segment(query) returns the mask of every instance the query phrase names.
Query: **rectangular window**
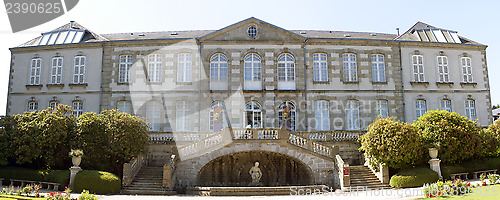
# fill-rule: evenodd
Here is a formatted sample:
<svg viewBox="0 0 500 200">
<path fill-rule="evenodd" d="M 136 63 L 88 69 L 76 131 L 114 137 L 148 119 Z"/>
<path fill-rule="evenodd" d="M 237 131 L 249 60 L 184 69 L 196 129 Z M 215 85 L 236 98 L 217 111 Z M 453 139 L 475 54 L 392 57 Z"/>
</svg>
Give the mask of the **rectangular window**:
<svg viewBox="0 0 500 200">
<path fill-rule="evenodd" d="M 388 117 L 388 104 L 386 100 L 378 100 L 376 101 L 375 110 L 377 117 L 386 118 Z"/>
<path fill-rule="evenodd" d="M 316 53 L 314 54 L 313 55 L 313 69 L 314 81 L 317 82 L 324 82 L 328 81 L 328 71 L 327 58 L 327 54 L 323 53 Z"/>
<path fill-rule="evenodd" d="M 118 101 L 117 104 L 117 109 L 121 112 L 122 112 L 133 115 L 134 114 L 133 112 L 132 103 L 129 101 Z"/>
<path fill-rule="evenodd" d="M 30 101 L 29 103 L 28 101 L 28 106 L 27 110 L 28 112 L 37 111 L 38 109 L 38 102 L 34 101 Z"/>
<path fill-rule="evenodd" d="M 346 118 L 346 130 L 358 130 L 360 129 L 359 110 L 359 102 L 354 100 L 348 100 L 347 103 L 345 112 Z"/>
<path fill-rule="evenodd" d="M 177 77 L 177 81 L 180 82 L 191 82 L 192 74 L 192 55 L 190 54 L 179 54 L 178 57 L 178 62 Z"/>
<path fill-rule="evenodd" d="M 373 82 L 386 82 L 385 70 L 385 66 L 384 55 L 380 54 L 375 54 L 371 56 L 372 68 L 372 78 Z"/>
<path fill-rule="evenodd" d="M 475 101 L 470 99 L 465 101 L 465 116 L 470 120 L 474 120 L 478 119 L 476 117 Z"/>
<path fill-rule="evenodd" d="M 62 74 L 63 62 L 63 58 L 61 57 L 56 57 L 52 59 L 51 77 L 51 84 L 61 84 L 62 82 Z"/>
<path fill-rule="evenodd" d="M 423 56 L 421 55 L 414 55 L 412 56 L 413 70 L 413 81 L 418 82 L 423 82 L 425 81 L 424 76 L 424 71 Z"/>
<path fill-rule="evenodd" d="M 35 58 L 37 59 L 32 59 L 31 61 L 30 76 L 30 80 L 29 84 L 32 85 L 39 85 L 40 83 L 41 65 L 41 61 L 43 61 L 39 58 Z"/>
<path fill-rule="evenodd" d="M 351 53 L 345 53 L 347 54 L 343 54 L 343 74 L 344 82 L 357 82 L 357 66 L 356 55 Z"/>
<path fill-rule="evenodd" d="M 53 100 L 49 102 L 49 107 L 54 108 L 56 108 L 59 104 L 59 102 L 54 100 Z"/>
<path fill-rule="evenodd" d="M 146 108 L 146 119 L 150 124 L 150 131 L 161 131 L 161 123 L 162 117 L 164 113 L 163 111 L 164 111 L 162 106 L 159 102 L 155 101 L 150 101 L 152 102 L 148 102 Z"/>
<path fill-rule="evenodd" d="M 417 119 L 421 116 L 423 116 L 426 112 L 427 111 L 426 106 L 426 101 L 424 100 L 417 100 L 416 103 L 416 115 Z"/>
<path fill-rule="evenodd" d="M 316 131 L 326 131 L 330 130 L 330 126 L 329 109 L 329 102 L 327 101 L 316 101 L 315 104 L 315 111 L 316 127 Z"/>
<path fill-rule="evenodd" d="M 441 110 L 449 111 L 447 112 L 452 112 L 451 105 L 451 100 L 446 99 L 442 99 L 444 100 L 441 100 L 441 106 L 440 104 Z"/>
<path fill-rule="evenodd" d="M 473 81 L 472 72 L 471 61 L 470 57 L 463 57 L 461 58 L 462 72 L 463 78 L 463 82 L 468 83 L 472 83 Z"/>
<path fill-rule="evenodd" d="M 120 56 L 119 70 L 119 74 L 118 81 L 120 83 L 129 83 L 130 81 L 130 71 L 133 64 L 133 56 L 131 55 L 124 55 Z"/>
<path fill-rule="evenodd" d="M 77 118 L 78 117 L 83 114 L 83 102 L 81 101 L 73 101 L 72 105 L 73 111 L 73 116 L 74 114 Z"/>
<path fill-rule="evenodd" d="M 148 82 L 161 82 L 162 64 L 162 55 L 158 54 L 153 54 L 148 56 Z"/>
<path fill-rule="evenodd" d="M 177 102 L 176 109 L 176 127 L 177 131 L 190 131 L 190 118 L 189 120 L 190 112 L 190 106 L 189 102 L 185 101 L 180 101 L 182 102 Z"/>
<path fill-rule="evenodd" d="M 449 77 L 448 61 L 446 56 L 437 56 L 437 58 L 439 82 L 450 82 Z"/>
<path fill-rule="evenodd" d="M 75 57 L 74 70 L 73 83 L 78 84 L 86 83 L 85 82 L 84 78 L 85 76 L 85 70 L 86 57 L 84 56 L 77 56 Z"/>
</svg>

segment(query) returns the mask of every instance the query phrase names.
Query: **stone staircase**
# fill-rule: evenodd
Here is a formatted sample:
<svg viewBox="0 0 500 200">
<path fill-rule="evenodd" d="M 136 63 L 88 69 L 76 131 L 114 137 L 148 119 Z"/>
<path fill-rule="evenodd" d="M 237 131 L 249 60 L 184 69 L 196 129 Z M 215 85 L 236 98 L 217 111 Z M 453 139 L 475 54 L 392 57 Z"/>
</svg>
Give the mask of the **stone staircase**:
<svg viewBox="0 0 500 200">
<path fill-rule="evenodd" d="M 383 184 L 370 169 L 366 166 L 351 166 L 349 167 L 350 171 L 350 179 L 351 187 L 365 187 L 368 189 L 390 189 L 391 187 L 387 184 Z"/>
<path fill-rule="evenodd" d="M 163 174 L 163 168 L 155 166 L 143 166 L 140 170 L 132 182 L 129 186 L 125 186 L 120 192 L 121 194 L 142 195 L 166 195 L 175 194 L 175 191 L 167 191 L 163 188 L 162 184 Z"/>
</svg>

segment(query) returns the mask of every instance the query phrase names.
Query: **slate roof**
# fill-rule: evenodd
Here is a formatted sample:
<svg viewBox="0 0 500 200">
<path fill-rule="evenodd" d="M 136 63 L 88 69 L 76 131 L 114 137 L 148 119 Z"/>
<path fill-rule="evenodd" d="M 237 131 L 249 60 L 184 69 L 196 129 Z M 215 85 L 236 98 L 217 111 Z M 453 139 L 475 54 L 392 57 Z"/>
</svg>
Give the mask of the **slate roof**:
<svg viewBox="0 0 500 200">
<path fill-rule="evenodd" d="M 394 39 L 394 40 L 399 41 L 411 41 L 422 42 L 424 41 L 420 41 L 418 37 L 413 34 L 414 31 L 420 29 L 427 29 L 427 28 L 444 30 L 448 31 L 452 31 L 450 30 L 436 27 L 426 23 L 419 21 L 415 24 L 409 29 L 404 33 Z M 459 37 L 462 43 L 460 44 L 485 45 L 478 42 L 469 39 L 459 35 Z M 436 43 L 434 42 L 427 42 L 430 43 Z M 451 32 L 455 32 L 457 31 L 453 31 Z"/>
</svg>

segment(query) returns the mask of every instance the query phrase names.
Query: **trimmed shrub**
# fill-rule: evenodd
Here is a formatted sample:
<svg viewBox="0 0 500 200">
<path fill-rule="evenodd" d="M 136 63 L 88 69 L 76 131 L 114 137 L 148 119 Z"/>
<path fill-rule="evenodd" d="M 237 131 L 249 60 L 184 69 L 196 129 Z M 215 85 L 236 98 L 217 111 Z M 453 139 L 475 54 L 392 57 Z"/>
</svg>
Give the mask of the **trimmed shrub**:
<svg viewBox="0 0 500 200">
<path fill-rule="evenodd" d="M 90 193 L 101 194 L 113 194 L 118 193 L 121 187 L 121 181 L 119 177 L 114 174 L 108 172 L 91 170 L 84 170 L 75 175 L 74 190 L 72 190 L 76 193 L 80 193 L 84 190 L 90 191 Z"/>
<path fill-rule="evenodd" d="M 395 121 L 393 116 L 389 118 L 378 118 L 370 125 L 366 134 L 360 137 L 361 146 L 360 150 L 364 151 L 372 164 L 381 163 L 385 163 L 389 167 L 398 169 L 421 165 L 425 163 L 425 154 L 427 154 L 427 149 L 422 145 L 421 138 L 412 125 L 407 123 Z"/>
<path fill-rule="evenodd" d="M 412 168 L 400 171 L 400 172 L 392 176 L 390 180 L 390 186 L 398 188 L 419 187 L 427 183 L 431 183 L 435 182 L 440 179 L 438 173 L 432 170 L 428 167 L 424 166 L 425 167 L 420 167 Z"/>
<path fill-rule="evenodd" d="M 479 135 L 480 129 L 475 121 L 468 120 L 467 118 L 454 112 L 451 113 L 446 111 L 433 110 L 427 112 L 423 116 L 419 117 L 418 121 L 414 124 L 420 134 L 424 137 L 427 144 L 438 143 L 440 144 L 439 149 L 439 157 L 442 161 L 443 164 L 449 164 L 458 163 L 462 161 L 468 160 L 476 156 L 481 156 L 481 140 Z M 427 156 L 428 160 L 431 157 Z"/>
<path fill-rule="evenodd" d="M 4 179 L 4 183 L 10 183 L 10 179 L 30 180 L 37 181 L 41 181 L 45 180 L 43 179 L 45 172 L 42 170 L 37 170 L 21 168 L 11 167 L 7 167 L 5 168 L 0 168 L 0 177 Z"/>
<path fill-rule="evenodd" d="M 49 182 L 55 183 L 59 183 L 62 187 L 59 187 L 60 190 L 63 190 L 65 185 L 66 186 L 69 185 L 70 173 L 70 171 L 68 170 L 52 170 L 54 171 L 49 171 L 44 177 L 44 181 Z"/>
</svg>

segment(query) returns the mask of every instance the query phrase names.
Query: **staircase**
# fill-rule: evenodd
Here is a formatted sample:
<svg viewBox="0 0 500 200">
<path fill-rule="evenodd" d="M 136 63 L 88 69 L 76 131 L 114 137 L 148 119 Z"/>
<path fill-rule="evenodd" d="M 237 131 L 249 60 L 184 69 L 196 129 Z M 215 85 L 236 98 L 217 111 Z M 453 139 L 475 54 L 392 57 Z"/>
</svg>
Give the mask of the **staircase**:
<svg viewBox="0 0 500 200">
<path fill-rule="evenodd" d="M 351 187 L 365 187 L 369 189 L 390 189 L 391 187 L 387 184 L 383 184 L 370 169 L 366 166 L 349 166 L 350 170 L 350 179 Z"/>
<path fill-rule="evenodd" d="M 163 188 L 162 184 L 163 178 L 163 168 L 155 166 L 143 166 L 140 170 L 130 185 L 125 187 L 121 190 L 121 194 L 149 195 L 164 195 L 175 194 L 175 191 L 167 191 Z"/>
</svg>

